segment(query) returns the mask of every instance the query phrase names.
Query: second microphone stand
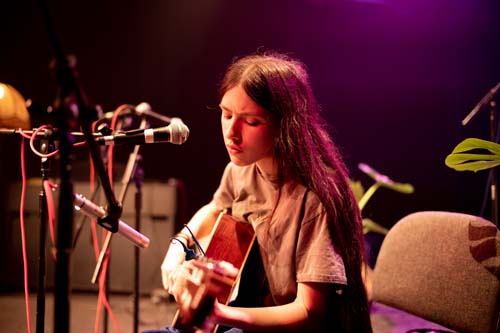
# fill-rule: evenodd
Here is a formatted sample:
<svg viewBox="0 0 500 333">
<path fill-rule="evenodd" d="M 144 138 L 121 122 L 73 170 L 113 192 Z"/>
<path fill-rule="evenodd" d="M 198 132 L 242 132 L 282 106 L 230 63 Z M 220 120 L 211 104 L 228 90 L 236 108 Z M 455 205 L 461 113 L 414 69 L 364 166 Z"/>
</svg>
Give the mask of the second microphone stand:
<svg viewBox="0 0 500 333">
<path fill-rule="evenodd" d="M 495 98 L 500 90 L 500 81 L 494 87 L 490 89 L 462 121 L 462 125 L 466 125 L 479 111 L 487 106 L 489 107 L 489 127 L 490 141 L 498 144 L 499 134 L 497 128 L 500 124 L 498 121 Z M 493 167 L 490 171 L 489 177 L 487 182 L 486 193 L 489 189 L 491 204 L 491 221 L 498 227 L 500 226 L 499 221 L 499 209 L 497 167 Z M 482 203 L 484 208 L 486 201 Z M 482 210 L 481 215 L 484 213 Z"/>
<path fill-rule="evenodd" d="M 46 279 L 46 239 L 48 218 L 47 195 L 45 191 L 44 183 L 49 180 L 50 160 L 46 157 L 41 158 L 41 164 L 42 188 L 39 195 L 40 223 L 39 243 L 38 262 L 38 284 L 37 293 L 36 328 L 36 333 L 43 333 L 45 330 L 45 313 Z M 48 153 L 50 145 L 49 140 L 42 140 L 40 145 L 42 153 Z"/>
<path fill-rule="evenodd" d="M 139 153 L 140 145 L 136 145 L 130 155 L 121 182 L 122 186 L 117 201 L 123 204 L 128 188 L 132 179 L 134 179 L 136 184 L 135 205 L 135 216 L 136 230 L 140 233 L 141 222 L 142 196 L 142 188 L 144 176 L 143 170 L 140 166 L 141 156 Z M 140 259 L 139 248 L 135 247 L 134 250 L 134 288 L 133 292 L 134 296 L 134 333 L 138 333 L 139 291 L 139 271 Z M 109 248 L 113 234 L 109 232 L 106 236 L 103 246 L 100 252 L 96 267 L 92 279 L 92 283 L 97 283 L 101 271 L 103 262 L 109 252 Z M 108 266 L 105 292 L 108 299 L 109 297 L 109 277 L 110 267 L 109 262 L 110 258 L 108 256 Z M 108 315 L 105 311 L 104 320 L 104 332 L 107 333 L 108 321 Z M 146 128 L 147 122 L 143 116 L 139 128 L 142 129 Z"/>
<path fill-rule="evenodd" d="M 134 280 L 133 297 L 134 301 L 133 312 L 133 332 L 138 333 L 139 315 L 140 286 L 140 250 L 138 247 L 134 247 Z M 135 167 L 134 179 L 136 187 L 136 192 L 134 197 L 135 207 L 135 227 L 138 232 L 140 232 L 141 228 L 142 196 L 142 186 L 144 182 L 144 175 L 143 168 L 138 165 Z"/>
</svg>

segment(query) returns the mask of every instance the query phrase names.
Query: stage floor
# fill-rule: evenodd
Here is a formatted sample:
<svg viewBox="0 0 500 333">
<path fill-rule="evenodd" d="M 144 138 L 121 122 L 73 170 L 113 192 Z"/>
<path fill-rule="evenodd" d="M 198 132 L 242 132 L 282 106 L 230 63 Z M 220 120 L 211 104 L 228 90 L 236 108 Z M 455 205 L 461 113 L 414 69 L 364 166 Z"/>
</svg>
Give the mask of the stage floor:
<svg viewBox="0 0 500 333">
<path fill-rule="evenodd" d="M 372 321 L 374 333 L 403 333 L 410 329 L 423 328 L 443 329 L 442 327 L 400 311 L 375 303 L 372 307 Z M 138 325 L 139 331 L 158 328 L 170 324 L 176 310 L 176 304 L 165 298 L 162 292 L 158 291 L 151 296 L 141 296 L 139 304 L 139 321 Z M 94 332 L 94 327 L 96 315 L 97 296 L 93 293 L 86 293 L 72 292 L 70 299 L 71 313 L 70 324 L 71 332 L 86 333 Z M 10 294 L 0 294 L 0 326 L 2 332 L 28 332 L 26 318 L 24 294 Z M 132 296 L 120 294 L 112 294 L 109 299 L 114 315 L 119 326 L 119 330 L 115 329 L 110 315 L 108 319 L 108 332 L 134 333 L 134 302 Z M 46 306 L 45 332 L 54 332 L 53 293 L 47 293 L 45 302 Z M 36 331 L 36 293 L 29 296 L 30 302 L 31 324 L 32 332 L 41 333 Z M 105 332 L 101 324 L 101 332 Z"/>
</svg>

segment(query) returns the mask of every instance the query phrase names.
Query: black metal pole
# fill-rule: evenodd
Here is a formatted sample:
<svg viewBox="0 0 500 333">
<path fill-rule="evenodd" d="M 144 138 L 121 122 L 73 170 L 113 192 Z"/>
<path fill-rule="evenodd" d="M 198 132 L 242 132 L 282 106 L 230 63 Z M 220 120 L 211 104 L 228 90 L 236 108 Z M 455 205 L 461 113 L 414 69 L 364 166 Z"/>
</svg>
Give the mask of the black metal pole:
<svg viewBox="0 0 500 333">
<path fill-rule="evenodd" d="M 36 322 L 36 333 L 43 333 L 45 330 L 45 310 L 46 288 L 46 245 L 47 223 L 48 219 L 47 196 L 44 187 L 44 182 L 49 179 L 49 166 L 50 164 L 48 158 L 43 157 L 41 161 L 42 189 L 39 195 L 40 219 L 39 249 L 38 258 L 38 282 L 37 299 Z M 49 142 L 46 140 L 41 140 L 41 147 L 40 151 L 46 154 L 49 150 Z"/>
<path fill-rule="evenodd" d="M 497 126 L 499 126 L 497 118 L 495 97 L 500 90 L 500 81 L 495 86 L 488 91 L 462 121 L 462 125 L 466 125 L 479 111 L 488 105 L 490 110 L 489 119 L 489 123 L 490 141 L 493 142 L 498 143 L 497 132 Z M 489 187 L 491 210 L 491 216 L 490 220 L 498 227 L 499 226 L 498 215 L 499 208 L 498 205 L 498 189 L 497 168 L 495 167 L 490 169 L 489 176 L 485 190 L 485 194 L 481 211 L 482 215 L 487 201 L 488 186 Z"/>
<path fill-rule="evenodd" d="M 58 114 L 60 165 L 60 194 L 58 212 L 56 269 L 55 267 L 54 318 L 54 332 L 59 333 L 68 333 L 70 329 L 70 273 L 73 231 L 74 190 L 71 180 L 73 155 L 72 147 L 74 139 L 69 131 L 80 126 L 84 134 L 93 161 L 108 203 L 108 215 L 97 221 L 100 225 L 113 232 L 118 232 L 118 221 L 123 210 L 115 197 L 102 160 L 91 130 L 91 122 L 97 119 L 97 113 L 95 108 L 90 107 L 83 91 L 77 80 L 76 61 L 70 64 L 63 50 L 56 34 L 46 0 L 37 0 L 52 46 L 55 53 L 55 68 L 60 90 L 59 95 L 54 104 L 54 109 Z"/>
<path fill-rule="evenodd" d="M 491 174 L 490 185 L 491 214 L 491 220 L 497 227 L 499 226 L 498 221 L 498 174 L 497 167 L 495 167 L 490 170 Z M 490 118 L 489 116 L 490 124 L 490 139 L 492 142 L 496 142 L 497 132 L 496 133 L 497 123 L 496 104 L 494 100 L 490 100 L 489 104 L 490 108 Z"/>
<path fill-rule="evenodd" d="M 56 55 L 56 72 L 60 87 L 59 95 L 54 106 L 58 113 L 57 118 L 59 133 L 60 171 L 60 182 L 59 186 L 60 194 L 58 212 L 56 256 L 54 294 L 54 333 L 70 333 L 70 257 L 72 250 L 73 216 L 73 185 L 71 181 L 72 171 L 73 152 L 72 145 L 74 140 L 70 133 L 71 127 L 70 123 L 75 119 L 70 120 L 71 114 L 68 110 L 68 102 L 73 96 L 73 103 L 78 106 L 81 112 L 84 108 L 84 96 L 77 88 L 77 84 L 55 32 L 47 3 L 43 0 L 39 0 L 38 3 L 48 34 Z"/>
<path fill-rule="evenodd" d="M 39 333 L 44 332 L 45 326 L 45 307 L 46 285 L 46 255 L 45 250 L 46 228 L 47 215 L 46 196 L 44 191 L 42 190 L 39 197 L 40 215 L 40 222 L 39 246 L 38 269 L 38 282 L 37 299 L 36 322 L 36 332 Z"/>
<path fill-rule="evenodd" d="M 70 271 L 72 247 L 73 223 L 73 185 L 71 181 L 73 156 L 72 147 L 72 139 L 67 135 L 61 135 L 59 148 L 60 150 L 60 194 L 58 212 L 57 237 L 57 249 L 55 273 L 54 310 L 54 333 L 66 333 L 70 332 Z M 61 124 L 60 128 L 65 125 Z"/>
<path fill-rule="evenodd" d="M 133 331 L 134 333 L 138 333 L 139 313 L 140 291 L 140 250 L 138 247 L 134 247 L 134 302 Z M 142 167 L 137 167 L 134 177 L 136 186 L 135 201 L 135 226 L 137 231 L 140 232 L 141 228 L 142 195 L 142 187 L 144 179 Z"/>
</svg>

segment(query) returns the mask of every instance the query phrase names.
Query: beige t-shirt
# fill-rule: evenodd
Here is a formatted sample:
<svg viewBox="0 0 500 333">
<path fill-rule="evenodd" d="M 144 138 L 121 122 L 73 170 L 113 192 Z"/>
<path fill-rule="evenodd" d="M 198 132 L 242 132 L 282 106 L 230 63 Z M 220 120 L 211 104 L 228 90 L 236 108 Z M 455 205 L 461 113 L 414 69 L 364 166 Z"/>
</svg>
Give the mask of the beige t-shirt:
<svg viewBox="0 0 500 333">
<path fill-rule="evenodd" d="M 274 304 L 278 305 L 288 303 L 294 300 L 297 292 L 297 282 L 317 282 L 346 285 L 347 283 L 343 261 L 335 248 L 329 232 L 327 214 L 317 196 L 300 184 L 286 183 L 282 189 L 278 204 L 273 212 L 279 191 L 277 184 L 270 178 L 260 172 L 254 163 L 250 166 L 240 167 L 229 162 L 225 170 L 219 187 L 214 195 L 214 201 L 219 209 L 230 209 L 234 218 L 240 221 L 251 223 L 255 231 L 263 264 Z"/>
</svg>

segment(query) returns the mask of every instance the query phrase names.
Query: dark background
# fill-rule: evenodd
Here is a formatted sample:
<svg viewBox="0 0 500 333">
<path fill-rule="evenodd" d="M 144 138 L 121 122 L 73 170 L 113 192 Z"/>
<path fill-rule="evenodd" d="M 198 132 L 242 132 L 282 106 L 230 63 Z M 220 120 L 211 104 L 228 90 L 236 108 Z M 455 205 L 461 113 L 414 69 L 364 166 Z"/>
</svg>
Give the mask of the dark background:
<svg viewBox="0 0 500 333">
<path fill-rule="evenodd" d="M 48 4 L 58 36 L 66 53 L 76 55 L 81 84 L 91 103 L 101 105 L 105 111 L 111 111 L 120 105 L 148 102 L 157 113 L 179 117 L 190 127 L 190 138 L 184 145 L 154 144 L 142 147 L 146 180 L 180 179 L 186 186 L 186 215 L 190 216 L 203 204 L 209 201 L 228 159 L 221 137 L 218 114 L 208 108 L 218 104 L 217 88 L 220 78 L 233 57 L 252 53 L 260 49 L 282 51 L 302 60 L 309 66 L 313 86 L 334 139 L 341 149 L 354 179 L 359 180 L 367 187 L 372 184 L 370 179 L 357 168 L 358 163 L 366 163 L 395 180 L 414 184 L 415 193 L 407 195 L 381 189 L 372 199 L 363 214 L 388 228 L 407 213 L 423 210 L 447 210 L 480 215 L 487 173 L 457 172 L 445 166 L 444 159 L 458 143 L 467 137 L 489 138 L 488 111 L 483 109 L 465 128 L 460 123 L 482 97 L 500 80 L 500 2 L 481 0 L 364 0 L 271 0 L 233 1 L 229 0 L 49 1 Z M 3 3 L 0 12 L 2 35 L 0 59 L 0 82 L 11 84 L 26 98 L 30 98 L 43 105 L 50 105 L 55 97 L 58 83 L 47 67 L 54 52 L 35 1 L 18 0 Z M 19 152 L 19 137 L 0 137 L 0 184 L 6 189 L 10 181 L 20 181 Z M 87 154 L 84 148 L 77 148 L 74 176 L 76 180 L 88 180 Z M 27 152 L 27 177 L 40 177 L 40 159 Z M 123 146 L 116 146 L 116 163 L 125 162 L 130 149 Z M 33 126 L 41 125 L 40 117 L 33 115 Z M 58 160 L 53 160 L 53 173 L 56 178 Z M 9 195 L 4 189 L 1 200 L 5 201 Z"/>
</svg>

